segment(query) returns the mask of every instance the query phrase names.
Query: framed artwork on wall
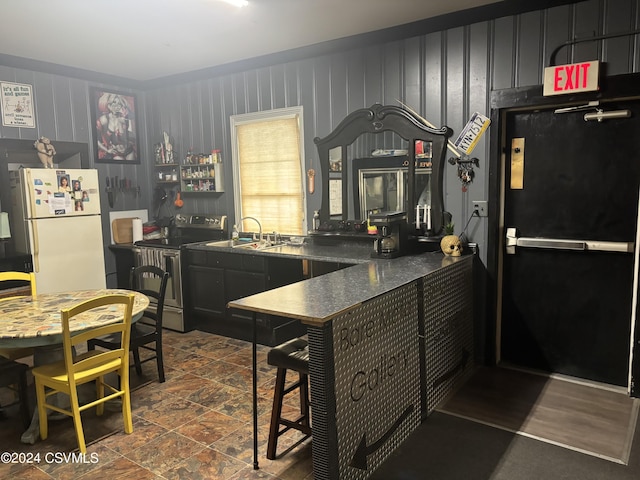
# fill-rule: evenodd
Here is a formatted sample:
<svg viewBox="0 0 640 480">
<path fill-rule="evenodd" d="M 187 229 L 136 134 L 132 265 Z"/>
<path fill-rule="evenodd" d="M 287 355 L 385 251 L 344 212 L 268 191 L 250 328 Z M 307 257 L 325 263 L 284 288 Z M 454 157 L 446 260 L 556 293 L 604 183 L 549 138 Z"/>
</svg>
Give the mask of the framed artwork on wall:
<svg viewBox="0 0 640 480">
<path fill-rule="evenodd" d="M 97 163 L 113 163 L 140 164 L 140 155 L 138 141 L 137 108 L 135 94 L 118 92 L 103 88 L 92 87 L 90 91 L 90 100 L 94 148 Z"/>
</svg>

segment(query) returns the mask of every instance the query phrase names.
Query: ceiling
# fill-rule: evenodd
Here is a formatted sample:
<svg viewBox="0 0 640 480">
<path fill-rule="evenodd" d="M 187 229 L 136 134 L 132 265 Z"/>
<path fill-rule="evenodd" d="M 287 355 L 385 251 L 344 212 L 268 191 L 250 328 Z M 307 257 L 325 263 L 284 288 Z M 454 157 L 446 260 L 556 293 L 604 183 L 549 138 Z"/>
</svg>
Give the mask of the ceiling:
<svg viewBox="0 0 640 480">
<path fill-rule="evenodd" d="M 56 64 L 139 81 L 146 81 L 222 65 L 405 24 L 497 2 L 493 0 L 249 0 L 249 6 L 238 8 L 217 0 L 2 0 L 2 27 L 0 31 L 0 54 Z"/>
</svg>

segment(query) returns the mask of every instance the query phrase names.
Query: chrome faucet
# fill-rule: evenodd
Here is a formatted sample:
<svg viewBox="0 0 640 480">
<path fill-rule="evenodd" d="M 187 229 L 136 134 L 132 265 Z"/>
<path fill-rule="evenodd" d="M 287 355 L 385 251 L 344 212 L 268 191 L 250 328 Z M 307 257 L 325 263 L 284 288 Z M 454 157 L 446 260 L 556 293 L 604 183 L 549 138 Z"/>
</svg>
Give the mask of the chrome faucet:
<svg viewBox="0 0 640 480">
<path fill-rule="evenodd" d="M 242 222 L 247 219 L 252 220 L 257 223 L 257 224 L 259 228 L 259 234 L 258 241 L 261 242 L 262 242 L 262 225 L 256 218 L 248 216 L 240 219 L 240 222 Z"/>
</svg>

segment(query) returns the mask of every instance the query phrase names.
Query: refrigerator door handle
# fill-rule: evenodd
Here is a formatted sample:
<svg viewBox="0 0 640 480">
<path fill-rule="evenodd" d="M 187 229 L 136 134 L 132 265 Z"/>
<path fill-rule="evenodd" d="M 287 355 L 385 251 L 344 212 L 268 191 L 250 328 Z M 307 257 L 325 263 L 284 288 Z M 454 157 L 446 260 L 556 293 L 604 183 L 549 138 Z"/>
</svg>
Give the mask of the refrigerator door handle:
<svg viewBox="0 0 640 480">
<path fill-rule="evenodd" d="M 31 226 L 32 230 L 33 250 L 32 256 L 34 264 L 34 272 L 37 273 L 40 271 L 39 254 L 39 248 L 40 244 L 38 232 L 38 223 L 34 221 L 30 221 Z"/>
<path fill-rule="evenodd" d="M 549 249 L 569 250 L 584 251 L 605 251 L 612 252 L 633 253 L 635 246 L 635 242 L 617 242 L 590 240 L 576 240 L 533 237 L 517 237 L 517 228 L 511 227 L 507 229 L 505 245 L 506 247 L 506 253 L 511 255 L 515 254 L 516 247 L 540 248 Z"/>
</svg>

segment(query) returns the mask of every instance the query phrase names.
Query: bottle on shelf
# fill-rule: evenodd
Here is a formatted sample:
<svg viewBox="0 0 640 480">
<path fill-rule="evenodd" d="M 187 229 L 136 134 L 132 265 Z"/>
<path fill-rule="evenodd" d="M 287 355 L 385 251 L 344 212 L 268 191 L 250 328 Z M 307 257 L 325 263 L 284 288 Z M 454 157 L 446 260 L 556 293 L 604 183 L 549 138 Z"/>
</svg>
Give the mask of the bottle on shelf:
<svg viewBox="0 0 640 480">
<path fill-rule="evenodd" d="M 320 223 L 320 217 L 319 212 L 320 211 L 316 210 L 313 215 L 313 230 L 317 231 L 318 229 L 319 231 Z"/>
</svg>

